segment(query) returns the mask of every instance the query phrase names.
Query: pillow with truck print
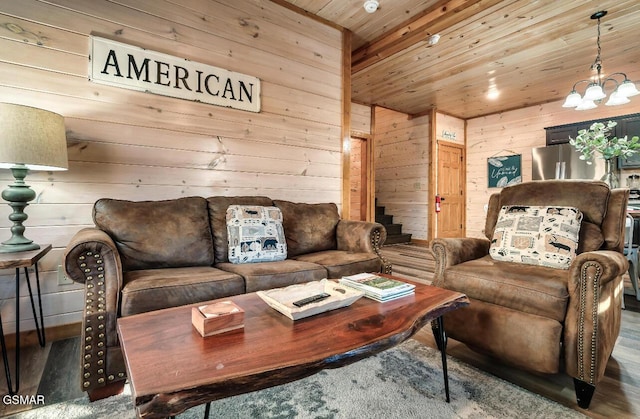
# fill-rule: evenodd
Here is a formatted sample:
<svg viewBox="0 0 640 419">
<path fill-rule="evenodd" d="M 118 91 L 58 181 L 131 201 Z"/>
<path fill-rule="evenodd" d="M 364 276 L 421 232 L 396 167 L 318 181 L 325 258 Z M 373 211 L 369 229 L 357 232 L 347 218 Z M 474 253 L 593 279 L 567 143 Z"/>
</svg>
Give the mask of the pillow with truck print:
<svg viewBox="0 0 640 419">
<path fill-rule="evenodd" d="M 538 206 L 510 205 L 501 207 L 491 243 L 489 253 L 494 260 L 505 261 L 563 269 L 568 269 L 577 252 L 580 228 L 583 215 L 577 208 L 558 206 Z"/>
</svg>

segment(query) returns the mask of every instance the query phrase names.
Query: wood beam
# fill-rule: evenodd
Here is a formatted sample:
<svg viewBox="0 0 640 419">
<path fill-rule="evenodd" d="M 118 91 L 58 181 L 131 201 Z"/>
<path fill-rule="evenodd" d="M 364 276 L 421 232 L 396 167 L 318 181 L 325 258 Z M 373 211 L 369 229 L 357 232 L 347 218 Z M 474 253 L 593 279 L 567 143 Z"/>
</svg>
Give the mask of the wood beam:
<svg viewBox="0 0 640 419">
<path fill-rule="evenodd" d="M 438 160 L 437 157 L 438 150 L 437 143 L 437 134 L 436 117 L 437 109 L 433 107 L 429 110 L 430 116 L 430 136 L 429 140 L 430 146 L 428 168 L 428 201 L 427 208 L 428 214 L 427 218 L 428 222 L 427 229 L 427 240 L 430 241 L 436 237 L 437 231 L 437 214 L 435 210 L 435 197 L 438 192 L 437 187 Z"/>
<path fill-rule="evenodd" d="M 375 193 L 376 189 L 375 173 L 375 146 L 376 124 L 376 106 L 370 106 L 370 125 L 371 139 L 368 143 L 368 153 L 369 175 L 368 184 L 369 190 L 368 213 L 367 221 L 375 222 L 375 202 L 376 197 Z"/>
<path fill-rule="evenodd" d="M 341 134 L 342 156 L 342 218 L 346 220 L 350 219 L 350 209 L 351 205 L 350 194 L 350 176 L 351 154 L 351 142 L 350 138 L 351 130 L 351 60 L 352 35 L 351 31 L 344 29 L 342 32 L 342 126 Z"/>
<path fill-rule="evenodd" d="M 500 1 L 497 0 L 442 0 L 429 8 L 374 40 L 357 49 L 352 55 L 352 75 L 394 54 L 412 46 L 419 42 L 426 40 L 427 36 L 434 34 L 429 30 L 433 26 L 446 20 L 446 27 L 454 25 L 483 9 L 491 6 Z"/>
</svg>

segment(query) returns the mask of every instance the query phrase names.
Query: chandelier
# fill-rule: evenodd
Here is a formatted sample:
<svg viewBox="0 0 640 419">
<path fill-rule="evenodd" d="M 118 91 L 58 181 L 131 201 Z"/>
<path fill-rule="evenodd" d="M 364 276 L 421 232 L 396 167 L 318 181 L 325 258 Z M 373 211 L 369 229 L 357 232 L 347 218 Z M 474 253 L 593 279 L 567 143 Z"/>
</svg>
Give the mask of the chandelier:
<svg viewBox="0 0 640 419">
<path fill-rule="evenodd" d="M 570 93 L 562 106 L 579 110 L 585 110 L 597 108 L 596 100 L 599 103 L 607 96 L 605 92 L 605 85 L 614 83 L 616 87 L 611 94 L 605 105 L 610 106 L 625 104 L 630 102 L 629 97 L 640 94 L 634 83 L 627 78 L 626 74 L 618 72 L 607 76 L 602 75 L 602 67 L 600 37 L 600 19 L 606 15 L 608 11 L 599 11 L 590 16 L 591 19 L 597 19 L 597 55 L 595 60 L 591 67 L 597 74 L 593 76 L 591 80 L 581 80 L 575 83 Z M 576 90 L 576 86 L 581 83 L 588 83 L 584 95 L 580 95 Z M 619 81 L 616 77 L 619 79 L 624 79 Z"/>
</svg>

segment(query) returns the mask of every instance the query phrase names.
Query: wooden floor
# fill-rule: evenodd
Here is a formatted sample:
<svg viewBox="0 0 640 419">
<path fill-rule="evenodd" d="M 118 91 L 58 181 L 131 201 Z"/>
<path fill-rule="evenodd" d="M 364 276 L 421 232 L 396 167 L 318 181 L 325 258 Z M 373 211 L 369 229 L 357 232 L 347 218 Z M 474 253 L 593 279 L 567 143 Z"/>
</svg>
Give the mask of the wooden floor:
<svg viewBox="0 0 640 419">
<path fill-rule="evenodd" d="M 628 308 L 623 312 L 621 333 L 607 368 L 604 380 L 598 385 L 589 410 L 577 408 L 572 380 L 563 374 L 548 376 L 537 376 L 501 364 L 496 360 L 475 353 L 462 344 L 449 339 L 447 354 L 466 363 L 595 418 L 640 418 L 640 305 L 632 296 L 628 295 L 624 298 Z M 21 361 L 20 395 L 43 395 L 47 405 L 61 401 L 75 399 L 83 395 L 79 388 L 80 371 L 79 356 L 79 338 L 49 342 L 44 349 L 38 346 L 22 348 Z M 434 261 L 429 249 L 421 245 L 400 245 L 384 246 L 383 254 L 394 266 L 395 275 L 427 283 L 432 281 L 434 269 Z M 427 345 L 435 347 L 431 330 L 427 327 L 416 334 L 415 338 Z M 27 405 L 10 406 L 0 403 L 0 418 L 31 407 Z M 6 394 L 7 390 L 5 379 L 0 377 L 0 395 Z M 13 353 L 10 353 L 10 364 L 13 365 Z"/>
<path fill-rule="evenodd" d="M 20 380 L 18 394 L 22 396 L 43 396 L 46 405 L 83 397 L 84 393 L 80 389 L 80 336 L 73 338 L 55 341 L 46 343 L 45 347 L 41 347 L 37 344 L 30 346 L 22 346 L 20 353 Z M 31 409 L 31 404 L 10 404 L 0 403 L 0 418 L 12 414 Z M 7 386 L 4 376 L 4 365 L 0 357 L 1 372 L 0 385 L 0 395 L 7 395 Z M 13 384 L 15 389 L 14 355 L 15 351 L 9 350 L 9 364 L 11 368 Z"/>
</svg>

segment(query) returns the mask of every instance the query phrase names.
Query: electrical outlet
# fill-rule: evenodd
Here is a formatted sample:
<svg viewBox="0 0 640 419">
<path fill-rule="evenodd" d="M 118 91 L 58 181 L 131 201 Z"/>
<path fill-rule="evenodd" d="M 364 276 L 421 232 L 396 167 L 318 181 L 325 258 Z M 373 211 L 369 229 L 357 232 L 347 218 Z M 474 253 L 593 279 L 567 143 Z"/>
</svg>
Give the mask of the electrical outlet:
<svg viewBox="0 0 640 419">
<path fill-rule="evenodd" d="M 62 265 L 59 265 L 57 270 L 58 274 L 58 285 L 66 285 L 73 284 L 72 280 L 66 276 Z"/>
</svg>

